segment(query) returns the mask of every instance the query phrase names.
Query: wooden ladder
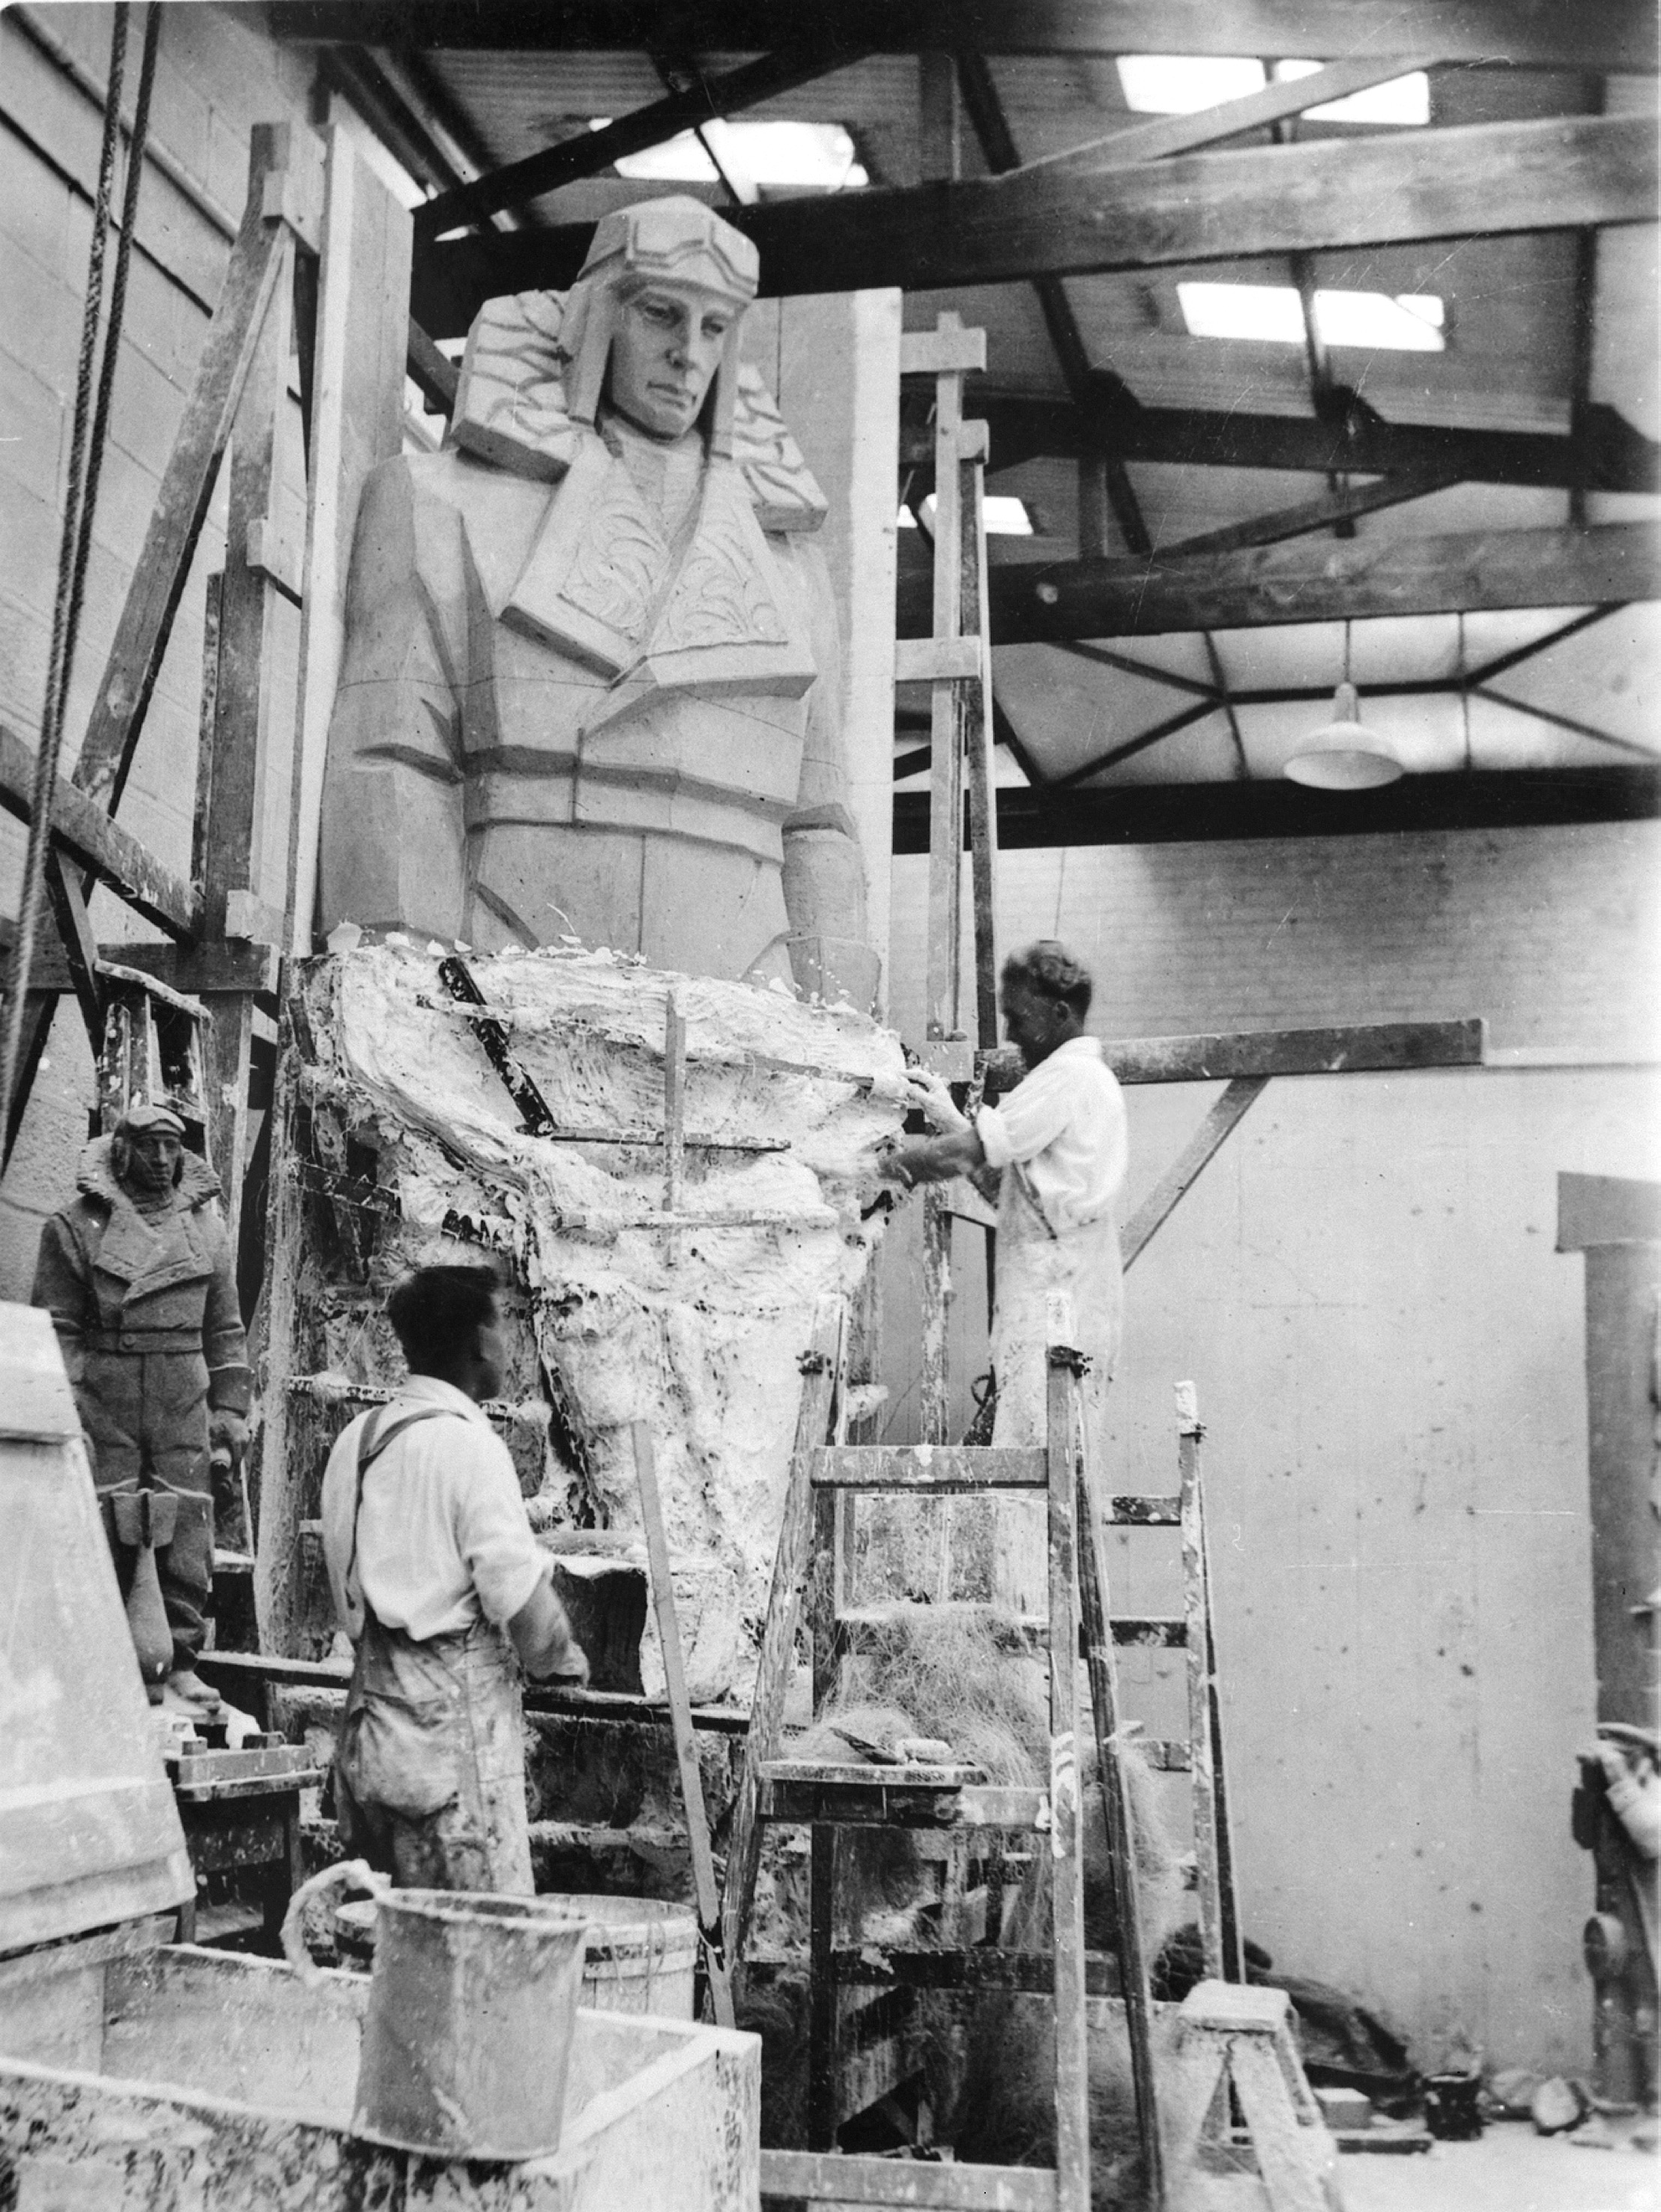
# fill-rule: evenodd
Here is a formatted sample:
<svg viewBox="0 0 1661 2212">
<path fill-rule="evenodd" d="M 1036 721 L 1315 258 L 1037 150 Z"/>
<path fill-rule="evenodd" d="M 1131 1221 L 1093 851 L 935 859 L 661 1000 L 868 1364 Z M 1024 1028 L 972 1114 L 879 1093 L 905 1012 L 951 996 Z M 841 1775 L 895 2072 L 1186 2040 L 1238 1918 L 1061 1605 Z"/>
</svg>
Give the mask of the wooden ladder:
<svg viewBox="0 0 1661 2212">
<path fill-rule="evenodd" d="M 728 1960 L 739 1966 L 764 1823 L 806 1826 L 811 1849 L 810 2143 L 805 2150 L 763 2152 L 763 2196 L 807 2203 L 923 2203 L 1085 2212 L 1091 2197 L 1085 2001 L 1090 1973 L 1084 1948 L 1076 1654 L 1082 1644 L 1088 1660 L 1122 1931 L 1120 1974 L 1130 2022 L 1145 2155 L 1157 2190 L 1160 2154 L 1148 2039 L 1149 2007 L 1124 1788 L 1115 1740 L 1116 1705 L 1100 1528 L 1084 1467 L 1070 1310 L 1061 1296 L 1050 1302 L 1047 1442 L 1040 1448 L 855 1447 L 830 1443 L 841 1349 L 838 1316 L 822 1310 L 807 1375 L 729 1853 L 725 1915 Z M 973 1769 L 921 1765 L 833 1766 L 781 1758 L 782 1710 L 801 1601 L 807 1594 L 818 1663 L 834 1606 L 836 1504 L 849 1493 L 886 1492 L 934 1498 L 1004 1490 L 1043 1492 L 1048 1510 L 1050 1779 L 1047 1789 L 992 1787 Z M 1056 2168 L 924 2166 L 836 2152 L 837 2022 L 843 1990 L 872 1982 L 891 1989 L 956 1987 L 1054 1995 L 1057 2160 Z M 1001 1950 L 885 1952 L 878 1972 L 866 1951 L 836 1952 L 831 1919 L 835 1837 L 841 1827 L 896 1826 L 942 1832 L 960 1845 L 1017 1831 L 1048 1837 L 1052 1864 L 1053 1955 Z"/>
</svg>

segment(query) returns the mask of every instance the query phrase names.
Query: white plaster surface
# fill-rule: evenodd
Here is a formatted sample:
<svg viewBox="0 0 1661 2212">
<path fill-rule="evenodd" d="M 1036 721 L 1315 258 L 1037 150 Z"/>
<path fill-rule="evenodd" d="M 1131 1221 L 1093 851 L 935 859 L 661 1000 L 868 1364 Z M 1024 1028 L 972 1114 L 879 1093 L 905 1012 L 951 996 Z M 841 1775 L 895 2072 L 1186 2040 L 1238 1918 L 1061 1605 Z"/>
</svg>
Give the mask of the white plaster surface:
<svg viewBox="0 0 1661 2212">
<path fill-rule="evenodd" d="M 901 1121 L 898 1041 L 856 1012 L 800 1004 L 780 988 L 671 976 L 609 951 L 507 955 L 472 963 L 476 978 L 562 1127 L 661 1131 L 666 1005 L 672 982 L 687 1024 L 684 1126 L 688 1137 L 788 1143 L 785 1152 L 688 1150 L 678 1231 L 652 1226 L 666 1191 L 661 1145 L 569 1143 L 526 1138 L 465 1017 L 438 983 L 436 953 L 391 944 L 340 956 L 311 988 L 335 1065 L 319 1081 L 345 1084 L 398 1142 L 404 1215 L 429 1232 L 430 1251 L 404 1240 L 408 1258 L 463 1255 L 441 1232 L 447 1209 L 479 1215 L 512 1243 L 530 1289 L 538 1348 L 585 1449 L 587 1487 L 603 1524 L 624 1531 L 640 1528 L 630 1422 L 651 1422 L 693 1698 L 746 1692 L 775 1549 L 800 1388 L 798 1365 L 820 1296 L 850 1289 L 864 1270 L 872 1235 L 859 1221 L 861 1154 Z M 661 1685 L 651 1632 L 642 1664 L 648 1692 Z M 719 1216 L 764 1216 L 763 1220 L 723 1227 Z M 787 1073 L 763 1059 L 822 1073 Z"/>
</svg>

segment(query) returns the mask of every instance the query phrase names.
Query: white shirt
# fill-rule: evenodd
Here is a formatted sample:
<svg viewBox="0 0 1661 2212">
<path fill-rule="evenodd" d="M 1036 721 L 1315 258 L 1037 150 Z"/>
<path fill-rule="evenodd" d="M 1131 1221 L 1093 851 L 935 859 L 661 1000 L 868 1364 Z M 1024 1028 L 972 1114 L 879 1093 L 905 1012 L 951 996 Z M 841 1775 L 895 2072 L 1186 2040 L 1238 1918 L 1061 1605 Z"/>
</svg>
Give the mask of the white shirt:
<svg viewBox="0 0 1661 2212">
<path fill-rule="evenodd" d="M 379 1620 L 420 1641 L 470 1627 L 483 1617 L 503 1626 L 527 1603 L 548 1565 L 532 1533 L 512 1458 L 478 1407 L 460 1390 L 433 1376 L 411 1376 L 393 1404 L 355 1419 L 334 1443 L 325 1474 L 321 1501 L 323 1544 L 336 1616 L 355 1642 L 363 1632 L 365 1598 Z M 364 1476 L 356 1558 L 350 1581 L 358 1451 L 367 1422 L 379 1418 L 389 1424 L 417 1405 L 442 1407 L 444 1417 L 417 1420 L 373 1460 Z"/>
<path fill-rule="evenodd" d="M 1029 1073 L 997 1107 L 982 1107 L 974 1124 L 990 1167 L 1020 1167 L 1050 1227 L 1059 1236 L 1116 1214 L 1129 1168 L 1128 1119 L 1121 1085 L 1104 1060 L 1098 1039 L 1082 1036 L 1067 1040 Z"/>
</svg>

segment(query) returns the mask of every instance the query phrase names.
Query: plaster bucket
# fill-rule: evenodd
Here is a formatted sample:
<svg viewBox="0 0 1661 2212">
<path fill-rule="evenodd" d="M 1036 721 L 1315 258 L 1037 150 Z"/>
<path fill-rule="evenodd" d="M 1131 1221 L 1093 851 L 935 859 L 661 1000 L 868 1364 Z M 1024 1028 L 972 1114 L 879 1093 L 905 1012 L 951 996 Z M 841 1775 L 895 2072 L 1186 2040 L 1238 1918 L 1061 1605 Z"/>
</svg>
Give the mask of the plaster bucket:
<svg viewBox="0 0 1661 2212">
<path fill-rule="evenodd" d="M 395 1887 L 361 1861 L 326 1868 L 295 1893 L 283 1925 L 284 1951 L 307 1979 L 319 1973 L 306 1952 L 301 1927 L 305 1904 L 325 1888 L 346 1882 L 370 1890 L 377 1904 L 377 1936 L 350 2132 L 376 2143 L 436 2157 L 516 2161 L 550 2154 L 559 2147 L 587 1924 L 561 1899 Z"/>
<path fill-rule="evenodd" d="M 692 2020 L 698 1936 L 695 1913 L 685 1906 L 632 1897 L 572 1894 L 557 1900 L 589 1924 L 580 2005 L 593 2010 Z"/>
</svg>

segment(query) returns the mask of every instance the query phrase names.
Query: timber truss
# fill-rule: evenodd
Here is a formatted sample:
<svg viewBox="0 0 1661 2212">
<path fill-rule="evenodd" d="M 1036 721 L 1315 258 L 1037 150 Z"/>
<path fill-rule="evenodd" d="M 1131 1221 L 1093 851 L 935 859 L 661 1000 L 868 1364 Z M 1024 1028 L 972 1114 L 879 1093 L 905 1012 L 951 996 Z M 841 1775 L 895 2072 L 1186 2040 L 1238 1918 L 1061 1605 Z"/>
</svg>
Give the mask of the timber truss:
<svg viewBox="0 0 1661 2212">
<path fill-rule="evenodd" d="M 1227 835 L 1237 818 L 1288 835 L 1335 824 L 1289 790 L 1238 811 L 1247 765 L 1235 709 L 1306 695 L 1229 691 L 1213 634 L 1269 623 L 1543 606 L 1578 611 L 1558 636 L 1661 590 L 1661 550 L 1647 524 L 1587 524 L 1590 495 L 1661 489 L 1660 447 L 1591 393 L 1595 234 L 1600 228 L 1655 219 L 1658 150 L 1650 117 L 1603 113 L 1602 76 L 1657 70 L 1654 12 L 1632 0 L 1561 9 L 1468 0 L 1416 20 L 1396 52 L 1376 52 L 1377 20 L 1340 0 L 1164 0 L 1155 15 L 1161 52 L 1323 54 L 1325 66 L 1196 113 L 1143 118 L 1067 152 L 1024 160 L 1002 106 L 989 55 L 1112 56 L 1148 43 L 1148 12 L 1123 0 L 829 0 L 786 45 L 762 0 L 700 0 L 670 9 L 607 0 L 547 12 L 509 0 L 482 10 L 463 0 L 277 0 L 269 13 L 278 36 L 317 45 L 325 74 L 353 98 L 434 196 L 416 212 L 409 370 L 437 410 L 449 411 L 455 374 L 436 341 L 459 338 L 485 297 L 573 280 L 592 231 L 560 219 L 559 190 L 712 118 L 733 117 L 878 52 L 918 55 L 922 184 L 726 209 L 758 246 L 767 294 L 891 284 L 914 290 L 1020 283 L 1035 293 L 1067 397 L 982 392 L 993 471 L 1043 455 L 1074 460 L 1079 471 L 1079 559 L 992 570 L 989 629 L 994 644 L 1045 641 L 1124 665 L 1085 643 L 1176 630 L 1202 636 L 1213 681 L 1203 684 L 1127 664 L 1181 694 L 1167 718 L 1059 778 L 1043 777 L 995 696 L 994 732 L 1035 789 L 998 794 L 1013 842 L 1045 843 L 1101 835 L 1075 787 L 1216 711 L 1228 722 L 1238 782 L 1177 794 Z M 1568 426 L 1562 434 L 1390 422 L 1336 374 L 1313 311 L 1317 252 L 1545 230 L 1576 236 Z M 1144 404 L 1113 370 L 1092 362 L 1063 280 L 1098 272 L 1256 260 L 1291 272 L 1302 316 L 1310 412 L 1298 416 Z M 611 122 L 494 169 L 431 58 L 452 48 L 534 51 L 643 47 L 655 64 L 665 96 Z M 1652 812 L 1661 802 L 1654 752 L 1490 689 L 1520 653 L 1436 688 L 1494 700 L 1610 748 L 1611 769 L 1410 778 L 1423 788 L 1387 798 L 1391 827 Z M 1585 88 L 1586 113 L 1298 143 L 1300 116 L 1410 71 L 1494 68 L 1571 70 Z M 1155 547 L 1127 465 L 1147 463 L 1314 474 L 1325 491 L 1180 543 Z M 1364 516 L 1472 481 L 1566 491 L 1567 526 L 1334 545 Z M 902 413 L 901 496 L 916 514 L 934 483 L 931 392 L 912 389 Z M 923 574 L 901 580 L 900 635 L 927 634 L 928 586 Z M 921 848 L 920 794 L 897 799 L 897 850 Z M 897 777 L 927 766 L 927 749 L 899 753 Z M 989 174 L 962 174 L 967 134 Z M 1137 823 L 1153 802 L 1129 794 Z M 1110 524 L 1129 557 L 1110 558 Z"/>
</svg>

